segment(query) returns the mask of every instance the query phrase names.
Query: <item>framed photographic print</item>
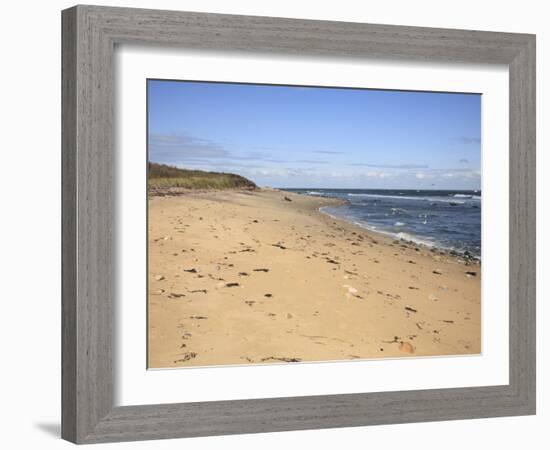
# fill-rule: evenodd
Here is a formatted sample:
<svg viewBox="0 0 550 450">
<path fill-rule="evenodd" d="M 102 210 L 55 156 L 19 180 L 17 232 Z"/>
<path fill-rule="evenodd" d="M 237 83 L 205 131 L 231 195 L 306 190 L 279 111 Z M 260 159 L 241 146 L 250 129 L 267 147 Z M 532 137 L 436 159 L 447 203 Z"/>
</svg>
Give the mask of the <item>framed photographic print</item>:
<svg viewBox="0 0 550 450">
<path fill-rule="evenodd" d="M 79 443 L 152 439 L 535 414 L 535 39 L 533 35 L 86 6 L 63 10 L 63 438 Z"/>
</svg>

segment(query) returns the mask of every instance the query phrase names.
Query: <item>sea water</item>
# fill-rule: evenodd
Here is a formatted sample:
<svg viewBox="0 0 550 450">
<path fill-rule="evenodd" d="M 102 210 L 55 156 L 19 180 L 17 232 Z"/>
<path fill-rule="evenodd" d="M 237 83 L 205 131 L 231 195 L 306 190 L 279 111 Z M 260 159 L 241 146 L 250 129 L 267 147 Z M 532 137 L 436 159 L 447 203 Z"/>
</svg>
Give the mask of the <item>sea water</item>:
<svg viewBox="0 0 550 450">
<path fill-rule="evenodd" d="M 363 189 L 284 189 L 288 191 L 315 196 L 330 197 L 345 200 L 345 205 L 321 208 L 322 212 L 334 217 L 342 219 L 370 230 L 392 236 L 396 238 L 449 251 L 455 251 L 479 258 L 481 253 L 481 192 L 460 190 L 385 190 Z"/>
</svg>

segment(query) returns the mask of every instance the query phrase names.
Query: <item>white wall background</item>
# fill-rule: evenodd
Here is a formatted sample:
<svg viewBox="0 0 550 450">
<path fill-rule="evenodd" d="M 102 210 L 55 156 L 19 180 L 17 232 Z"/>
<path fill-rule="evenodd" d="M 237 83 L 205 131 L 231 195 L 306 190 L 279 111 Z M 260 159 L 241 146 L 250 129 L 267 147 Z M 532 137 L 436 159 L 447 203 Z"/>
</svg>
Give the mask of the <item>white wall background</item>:
<svg viewBox="0 0 550 450">
<path fill-rule="evenodd" d="M 2 426 L 0 445 L 5 448 L 30 448 L 57 449 L 71 446 L 59 438 L 60 396 L 60 42 L 60 10 L 73 5 L 70 0 L 35 1 L 5 2 L 2 9 L 1 24 L 2 68 L 0 72 L 0 126 L 2 217 L 0 224 L 0 350 L 0 413 Z M 283 0 L 254 1 L 250 0 L 190 0 L 126 1 L 97 1 L 107 5 L 364 22 L 537 33 L 538 215 L 538 412 L 538 416 L 324 430 L 119 444 L 117 448 L 144 448 L 231 449 L 315 447 L 321 449 L 338 447 L 355 448 L 460 449 L 465 447 L 511 449 L 526 447 L 532 449 L 547 448 L 548 438 L 544 425 L 550 423 L 550 394 L 543 379 L 547 373 L 549 356 L 545 341 L 549 336 L 543 325 L 550 322 L 550 309 L 543 304 L 543 298 L 548 296 L 548 263 L 543 258 L 544 250 L 550 251 L 549 241 L 542 230 L 549 229 L 549 207 L 543 205 L 550 183 L 542 177 L 549 158 L 542 150 L 548 142 L 548 131 L 543 127 L 550 122 L 548 83 L 550 79 L 548 63 L 550 31 L 545 2 L 528 0 L 509 2 L 504 0 L 447 2 L 425 0 L 376 2 L 341 0 L 334 2 Z"/>
</svg>

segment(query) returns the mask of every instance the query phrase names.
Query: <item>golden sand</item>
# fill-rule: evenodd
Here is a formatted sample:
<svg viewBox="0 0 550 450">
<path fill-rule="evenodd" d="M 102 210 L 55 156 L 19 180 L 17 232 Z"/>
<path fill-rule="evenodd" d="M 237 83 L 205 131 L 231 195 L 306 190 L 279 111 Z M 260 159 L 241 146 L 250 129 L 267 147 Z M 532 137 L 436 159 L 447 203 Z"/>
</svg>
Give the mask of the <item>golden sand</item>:
<svg viewBox="0 0 550 450">
<path fill-rule="evenodd" d="M 341 360 L 372 358 L 472 354 L 481 353 L 480 268 L 478 264 L 402 241 L 396 241 L 319 213 L 319 207 L 334 204 L 337 200 L 263 189 L 255 191 L 192 192 L 181 195 L 149 197 L 148 361 L 151 368 L 190 366 Z"/>
</svg>

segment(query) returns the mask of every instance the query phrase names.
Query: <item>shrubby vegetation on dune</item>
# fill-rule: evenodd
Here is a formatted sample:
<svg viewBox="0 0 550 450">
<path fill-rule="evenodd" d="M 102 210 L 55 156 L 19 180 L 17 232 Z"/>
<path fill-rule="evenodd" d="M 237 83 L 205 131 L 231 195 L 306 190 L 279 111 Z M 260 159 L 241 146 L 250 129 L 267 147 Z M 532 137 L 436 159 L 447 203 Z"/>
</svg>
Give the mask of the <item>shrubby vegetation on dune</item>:
<svg viewBox="0 0 550 450">
<path fill-rule="evenodd" d="M 239 175 L 228 173 L 211 172 L 196 170 L 183 169 L 163 164 L 148 162 L 148 188 L 153 189 L 178 188 L 187 189 L 232 189 L 236 188 L 245 189 L 253 189 L 257 188 L 255 183 Z"/>
</svg>

